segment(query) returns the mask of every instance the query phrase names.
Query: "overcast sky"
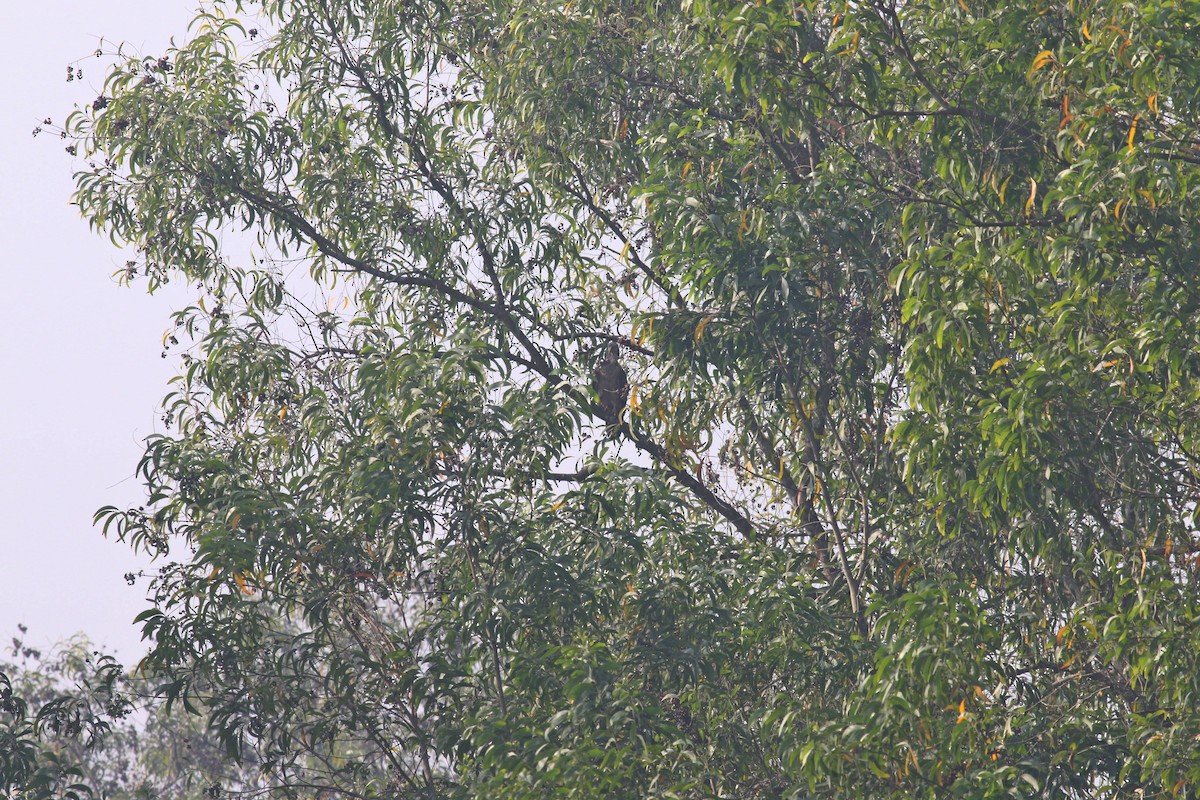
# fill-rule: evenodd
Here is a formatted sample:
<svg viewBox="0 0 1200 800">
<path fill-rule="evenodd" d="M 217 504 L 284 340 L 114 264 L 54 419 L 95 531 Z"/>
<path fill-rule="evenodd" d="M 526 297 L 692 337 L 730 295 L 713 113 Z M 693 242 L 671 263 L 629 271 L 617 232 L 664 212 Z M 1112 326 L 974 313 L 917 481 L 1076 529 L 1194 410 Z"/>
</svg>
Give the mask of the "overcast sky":
<svg viewBox="0 0 1200 800">
<path fill-rule="evenodd" d="M 46 132 L 35 138 L 30 133 L 46 116 L 61 124 L 74 105 L 89 102 L 99 94 L 104 64 L 92 55 L 103 40 L 107 51 L 123 40 L 139 53 L 158 56 L 174 36 L 183 37 L 197 0 L 43 0 L 6 4 L 7 41 L 0 51 L 2 167 L 0 174 L 0 210 L 6 255 L 0 287 L 0 643 L 7 641 L 19 622 L 30 626 L 29 642 L 44 645 L 82 631 L 132 661 L 144 650 L 131 619 L 144 608 L 145 582 L 130 588 L 122 575 L 146 567 L 125 545 L 103 539 L 90 520 L 99 506 L 138 504 L 141 490 L 133 474 L 145 437 L 159 429 L 157 407 L 176 364 L 175 358 L 160 358 L 169 312 L 191 299 L 182 287 L 150 297 L 141 287 L 121 288 L 111 277 L 126 257 L 106 239 L 91 232 L 69 202 L 72 172 L 82 165 L 64 152 L 64 143 Z M 67 63 L 83 68 L 83 81 L 66 83 Z"/>
</svg>

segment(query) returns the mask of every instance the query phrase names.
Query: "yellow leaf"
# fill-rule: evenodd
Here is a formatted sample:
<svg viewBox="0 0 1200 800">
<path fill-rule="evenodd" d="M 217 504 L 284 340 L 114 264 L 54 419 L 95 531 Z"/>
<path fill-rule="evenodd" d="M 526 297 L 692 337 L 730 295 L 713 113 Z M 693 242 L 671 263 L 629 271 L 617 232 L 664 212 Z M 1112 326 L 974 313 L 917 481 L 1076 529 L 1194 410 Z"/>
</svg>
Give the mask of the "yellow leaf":
<svg viewBox="0 0 1200 800">
<path fill-rule="evenodd" d="M 644 343 L 646 339 L 646 331 L 643 331 L 643 323 L 648 321 L 644 319 L 639 319 L 634 322 L 631 328 L 630 334 L 630 338 L 636 345 L 640 345 Z"/>
<path fill-rule="evenodd" d="M 235 582 L 243 593 L 250 595 L 254 593 L 253 589 L 249 588 L 242 574 L 238 572 L 234 577 Z"/>
<path fill-rule="evenodd" d="M 1007 357 L 996 360 L 989 370 L 989 375 L 997 371 L 997 370 L 1010 363 L 1011 359 Z"/>
<path fill-rule="evenodd" d="M 1089 27 L 1086 21 L 1082 26 L 1082 34 L 1087 41 L 1091 41 L 1092 39 Z"/>
<path fill-rule="evenodd" d="M 1074 116 L 1070 111 L 1068 96 L 1064 94 L 1062 101 L 1062 118 L 1058 127 L 1058 131 L 1061 132 L 1066 125 L 1072 120 L 1074 119 Z"/>
<path fill-rule="evenodd" d="M 1140 120 L 1140 114 L 1135 114 L 1129 132 L 1127 141 L 1130 152 L 1133 152 L 1133 145 L 1137 129 L 1139 118 Z"/>
<path fill-rule="evenodd" d="M 694 332 L 694 342 L 698 343 L 706 326 L 715 319 L 715 315 L 708 315 L 701 320 Z"/>
<path fill-rule="evenodd" d="M 1147 100 L 1148 105 L 1151 111 L 1157 114 L 1158 112 L 1158 100 L 1157 102 L 1158 93 L 1156 92 L 1150 95 Z"/>
<path fill-rule="evenodd" d="M 1027 74 L 1027 77 L 1032 77 L 1033 74 L 1049 63 L 1053 63 L 1053 52 L 1049 50 L 1042 50 L 1033 60 L 1032 65 Z"/>
<path fill-rule="evenodd" d="M 1061 645 L 1062 642 L 1066 634 L 1069 630 L 1069 626 L 1064 625 L 1057 631 L 1055 639 L 1056 645 Z"/>
<path fill-rule="evenodd" d="M 966 720 L 965 705 L 965 699 L 959 702 L 958 709 L 958 718 L 957 716 L 956 724 L 960 723 Z"/>
<path fill-rule="evenodd" d="M 282 422 L 286 416 L 288 408 L 286 404 L 281 409 L 279 415 L 279 420 Z"/>
<path fill-rule="evenodd" d="M 1037 184 L 1035 180 L 1031 178 L 1030 181 L 1031 186 L 1030 193 L 1025 205 L 1025 212 L 1026 216 L 1030 216 L 1036 199 L 1037 191 Z"/>
<path fill-rule="evenodd" d="M 692 162 L 688 160 L 685 164 L 682 169 L 681 180 L 685 180 L 690 172 L 692 167 Z"/>
<path fill-rule="evenodd" d="M 240 521 L 242 517 L 241 513 L 235 513 L 232 517 L 229 522 L 230 528 L 235 530 L 238 528 Z"/>
<path fill-rule="evenodd" d="M 958 4 L 961 9 L 965 12 L 969 13 L 969 9 L 964 0 L 958 0 Z"/>
<path fill-rule="evenodd" d="M 632 240 L 627 240 L 624 245 L 619 255 L 619 261 L 626 262 L 631 248 Z"/>
</svg>

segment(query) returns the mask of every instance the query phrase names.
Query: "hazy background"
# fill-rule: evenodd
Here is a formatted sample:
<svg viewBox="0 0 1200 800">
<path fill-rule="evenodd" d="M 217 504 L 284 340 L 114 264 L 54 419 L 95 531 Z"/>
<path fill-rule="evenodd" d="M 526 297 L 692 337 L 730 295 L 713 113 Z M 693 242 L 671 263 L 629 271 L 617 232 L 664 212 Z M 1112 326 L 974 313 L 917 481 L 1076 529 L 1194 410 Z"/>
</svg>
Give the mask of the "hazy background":
<svg viewBox="0 0 1200 800">
<path fill-rule="evenodd" d="M 112 276 L 127 258 L 106 239 L 90 231 L 70 202 L 73 172 L 84 165 L 64 151 L 65 144 L 50 129 L 35 138 L 30 133 L 48 117 L 59 126 L 74 106 L 91 102 L 101 91 L 105 61 L 94 56 L 98 46 L 111 53 L 122 40 L 138 54 L 159 56 L 173 36 L 184 37 L 196 0 L 41 0 L 5 4 L 8 39 L 0 52 L 0 154 L 0 217 L 6 254 L 0 285 L 0 645 L 26 623 L 31 644 L 47 645 L 81 631 L 131 662 L 144 650 L 131 619 L 144 608 L 145 580 L 130 588 L 122 575 L 148 566 L 124 544 L 104 540 L 91 523 L 92 513 L 103 504 L 138 504 L 141 490 L 133 475 L 144 438 L 161 427 L 156 408 L 178 361 L 160 358 L 169 312 L 191 300 L 183 286 L 148 297 L 140 286 L 119 288 Z M 83 81 L 65 82 L 69 62 L 83 69 Z"/>
</svg>

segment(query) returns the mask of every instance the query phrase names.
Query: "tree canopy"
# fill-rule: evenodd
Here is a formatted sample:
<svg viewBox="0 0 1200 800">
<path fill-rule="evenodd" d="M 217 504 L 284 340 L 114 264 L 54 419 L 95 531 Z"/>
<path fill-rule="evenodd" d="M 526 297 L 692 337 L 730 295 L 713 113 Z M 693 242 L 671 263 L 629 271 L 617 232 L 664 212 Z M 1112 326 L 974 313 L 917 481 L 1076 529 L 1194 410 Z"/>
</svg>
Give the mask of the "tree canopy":
<svg viewBox="0 0 1200 800">
<path fill-rule="evenodd" d="M 84 160 L 75 200 L 89 222 L 132 253 L 124 277 L 147 288 L 185 280 L 199 299 L 174 317 L 180 373 L 163 405 L 168 432 L 146 443 L 144 508 L 100 510 L 104 531 L 163 558 L 140 623 L 153 648 L 143 664 L 165 709 L 200 713 L 229 758 L 248 766 L 222 790 L 268 789 L 280 797 L 623 798 L 1186 797 L 1200 795 L 1200 537 L 1196 528 L 1200 450 L 1200 59 L 1200 2 L 1175 0 L 1038 2 L 493 0 L 266 0 L 208 4 L 180 45 L 162 54 L 114 60 L 101 96 L 73 116 L 67 130 Z"/>
</svg>

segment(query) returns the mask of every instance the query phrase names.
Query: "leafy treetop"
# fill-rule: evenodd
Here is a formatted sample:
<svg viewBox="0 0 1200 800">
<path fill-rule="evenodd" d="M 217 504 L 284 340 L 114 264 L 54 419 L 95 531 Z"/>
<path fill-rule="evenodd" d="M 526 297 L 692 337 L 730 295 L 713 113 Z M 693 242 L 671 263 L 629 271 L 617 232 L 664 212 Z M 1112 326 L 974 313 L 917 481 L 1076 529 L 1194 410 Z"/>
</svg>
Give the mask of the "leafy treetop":
<svg viewBox="0 0 1200 800">
<path fill-rule="evenodd" d="M 744 2 L 274 0 L 208 5 L 185 43 L 160 57 L 114 63 L 102 100 L 74 115 L 69 129 L 87 160 L 75 198 L 90 223 L 139 255 L 127 272 L 148 285 L 187 280 L 200 299 L 176 316 L 183 368 L 163 406 L 172 430 L 147 442 L 147 509 L 100 511 L 106 531 L 155 552 L 182 551 L 152 582 L 152 607 L 140 617 L 165 705 L 201 712 L 231 757 L 255 763 L 278 796 L 544 797 L 998 797 L 1191 796 L 1200 782 L 1196 578 L 1198 257 L 1200 64 L 1195 59 L 1196 2 Z M 592 370 L 614 342 L 631 388 L 618 422 L 592 389 Z"/>
</svg>

